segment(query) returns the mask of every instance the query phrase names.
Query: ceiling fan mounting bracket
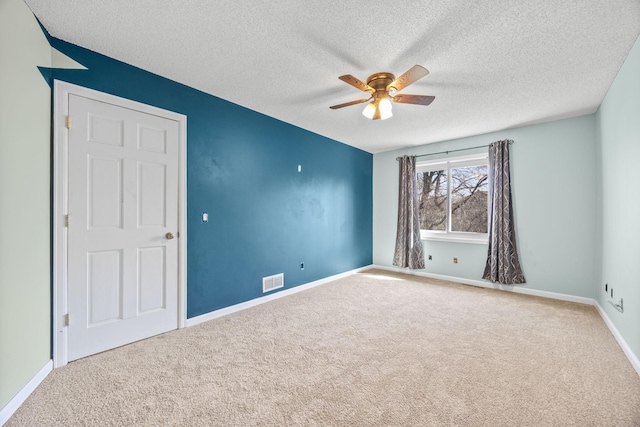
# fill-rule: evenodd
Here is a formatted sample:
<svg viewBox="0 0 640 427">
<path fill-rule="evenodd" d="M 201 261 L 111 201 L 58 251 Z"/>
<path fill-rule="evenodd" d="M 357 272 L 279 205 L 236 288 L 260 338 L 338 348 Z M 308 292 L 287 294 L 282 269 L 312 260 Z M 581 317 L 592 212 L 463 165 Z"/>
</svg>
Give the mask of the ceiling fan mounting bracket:
<svg viewBox="0 0 640 427">
<path fill-rule="evenodd" d="M 372 75 L 367 78 L 367 85 L 374 89 L 376 93 L 382 91 L 386 92 L 388 87 L 395 79 L 394 74 L 386 72 L 380 72 Z"/>
</svg>

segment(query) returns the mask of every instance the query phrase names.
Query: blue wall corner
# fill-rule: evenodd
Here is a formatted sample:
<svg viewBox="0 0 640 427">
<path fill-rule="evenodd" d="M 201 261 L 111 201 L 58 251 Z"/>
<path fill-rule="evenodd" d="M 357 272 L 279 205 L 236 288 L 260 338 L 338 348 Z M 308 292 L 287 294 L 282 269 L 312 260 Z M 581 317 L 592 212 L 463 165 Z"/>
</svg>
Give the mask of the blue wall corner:
<svg viewBox="0 0 640 427">
<path fill-rule="evenodd" d="M 50 88 L 53 88 L 53 77 L 52 68 L 40 66 L 37 67 L 37 68 L 46 82 L 48 84 Z"/>
<path fill-rule="evenodd" d="M 262 277 L 280 273 L 285 273 L 285 289 L 372 264 L 372 178 L 373 156 L 369 153 L 321 136 L 61 40 L 52 38 L 52 46 L 89 69 L 85 70 L 52 69 L 50 77 L 187 115 L 187 318 L 262 296 Z M 209 222 L 201 222 L 201 212 L 209 212 Z M 305 270 L 300 269 L 300 262 L 305 262 Z"/>
</svg>

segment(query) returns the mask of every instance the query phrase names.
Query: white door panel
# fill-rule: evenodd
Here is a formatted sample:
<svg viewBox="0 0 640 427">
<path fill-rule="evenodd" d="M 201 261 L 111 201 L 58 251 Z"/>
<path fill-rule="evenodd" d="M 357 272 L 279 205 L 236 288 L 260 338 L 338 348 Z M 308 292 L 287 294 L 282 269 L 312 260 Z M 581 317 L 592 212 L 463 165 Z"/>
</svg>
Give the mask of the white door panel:
<svg viewBox="0 0 640 427">
<path fill-rule="evenodd" d="M 72 360 L 174 329 L 178 327 L 178 240 L 166 237 L 178 233 L 178 191 L 179 123 L 173 120 L 71 94 L 69 98 L 69 113 L 72 124 L 69 133 L 69 155 L 68 304 L 70 319 L 68 334 L 68 360 Z"/>
</svg>

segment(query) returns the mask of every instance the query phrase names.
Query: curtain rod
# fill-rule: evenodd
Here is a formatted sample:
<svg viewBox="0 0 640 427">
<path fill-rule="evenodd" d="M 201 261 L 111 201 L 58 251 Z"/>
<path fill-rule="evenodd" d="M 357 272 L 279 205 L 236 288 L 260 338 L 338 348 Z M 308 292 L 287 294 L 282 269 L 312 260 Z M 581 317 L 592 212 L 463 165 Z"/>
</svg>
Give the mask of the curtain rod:
<svg viewBox="0 0 640 427">
<path fill-rule="evenodd" d="M 475 149 L 488 147 L 492 145 L 493 144 L 485 144 L 487 145 L 483 145 L 465 148 L 438 152 L 434 153 L 425 154 L 419 155 L 414 156 L 416 157 L 423 157 L 441 154 L 447 154 L 455 152 L 470 150 Z M 509 140 L 509 145 L 511 145 L 515 142 L 513 140 Z M 400 160 L 402 158 L 397 156 L 396 160 Z"/>
</svg>

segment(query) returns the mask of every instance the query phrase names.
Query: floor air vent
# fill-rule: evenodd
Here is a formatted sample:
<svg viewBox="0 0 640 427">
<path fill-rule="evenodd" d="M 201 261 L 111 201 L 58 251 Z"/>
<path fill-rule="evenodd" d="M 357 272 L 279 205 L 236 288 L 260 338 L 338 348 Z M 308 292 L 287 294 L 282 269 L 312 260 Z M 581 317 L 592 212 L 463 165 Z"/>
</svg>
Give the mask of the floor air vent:
<svg viewBox="0 0 640 427">
<path fill-rule="evenodd" d="M 275 289 L 282 288 L 284 285 L 284 273 L 280 273 L 272 276 L 264 277 L 262 282 L 263 284 L 263 293 L 271 291 Z"/>
</svg>

